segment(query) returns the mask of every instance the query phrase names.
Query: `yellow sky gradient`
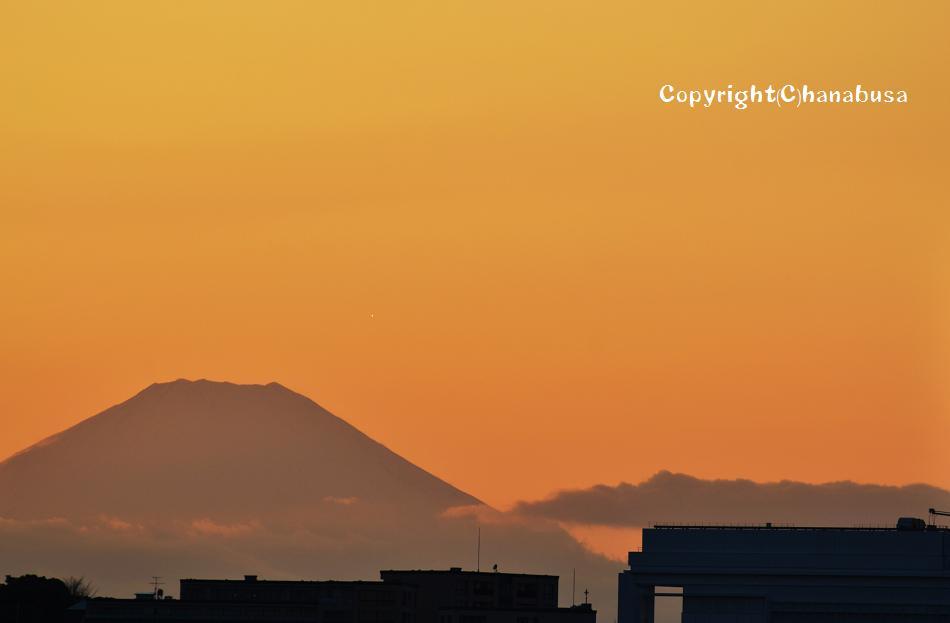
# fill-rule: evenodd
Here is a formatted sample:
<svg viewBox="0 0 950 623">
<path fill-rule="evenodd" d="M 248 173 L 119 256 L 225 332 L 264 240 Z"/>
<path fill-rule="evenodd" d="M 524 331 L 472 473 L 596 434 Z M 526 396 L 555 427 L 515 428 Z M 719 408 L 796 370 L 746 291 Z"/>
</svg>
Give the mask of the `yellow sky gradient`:
<svg viewBox="0 0 950 623">
<path fill-rule="evenodd" d="M 282 383 L 309 396 L 409 459 L 490 503 L 505 505 L 565 487 L 639 480 L 662 468 L 703 476 L 950 484 L 948 381 L 950 346 L 950 205 L 947 198 L 950 5 L 943 3 L 728 3 L 534 2 L 266 2 L 196 0 L 192 2 L 17 2 L 0 7 L 0 452 L 3 457 L 160 381 L 181 377 Z M 906 88 L 911 102 L 904 106 L 689 110 L 658 103 L 659 86 L 716 87 L 731 82 Z"/>
</svg>

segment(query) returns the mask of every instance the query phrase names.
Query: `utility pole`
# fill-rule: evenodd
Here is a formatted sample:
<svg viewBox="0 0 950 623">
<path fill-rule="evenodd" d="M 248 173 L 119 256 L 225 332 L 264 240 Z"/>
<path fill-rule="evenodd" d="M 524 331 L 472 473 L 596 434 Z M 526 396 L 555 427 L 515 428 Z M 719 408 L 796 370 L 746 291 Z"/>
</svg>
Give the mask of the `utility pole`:
<svg viewBox="0 0 950 623">
<path fill-rule="evenodd" d="M 476 571 L 480 573 L 480 525 L 477 530 L 477 545 L 476 566 Z"/>
</svg>

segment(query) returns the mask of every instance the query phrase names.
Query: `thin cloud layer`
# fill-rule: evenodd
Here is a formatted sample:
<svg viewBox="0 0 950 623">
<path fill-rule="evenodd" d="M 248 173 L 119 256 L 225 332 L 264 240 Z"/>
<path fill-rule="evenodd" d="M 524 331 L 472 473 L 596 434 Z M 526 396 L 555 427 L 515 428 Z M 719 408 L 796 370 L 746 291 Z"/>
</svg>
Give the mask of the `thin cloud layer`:
<svg viewBox="0 0 950 623">
<path fill-rule="evenodd" d="M 573 524 L 638 527 L 659 523 L 747 523 L 861 525 L 892 525 L 900 515 L 926 518 L 929 507 L 950 509 L 950 491 L 924 484 L 889 486 L 842 481 L 817 484 L 789 481 L 761 483 L 743 479 L 729 480 L 704 480 L 687 475 L 662 471 L 640 484 L 622 483 L 616 486 L 598 485 L 588 489 L 563 491 L 545 500 L 519 503 L 512 511 L 519 514 L 546 518 Z"/>
<path fill-rule="evenodd" d="M 176 594 L 175 580 L 185 577 L 235 578 L 249 572 L 271 579 L 377 579 L 381 568 L 475 568 L 479 554 L 484 569 L 496 564 L 504 571 L 556 574 L 566 579 L 574 570 L 585 588 L 591 589 L 597 609 L 612 621 L 616 599 L 616 574 L 623 565 L 589 552 L 553 521 L 511 517 L 486 508 L 468 507 L 425 519 L 388 514 L 383 521 L 367 522 L 356 504 L 343 508 L 353 511 L 346 522 L 322 521 L 312 514 L 302 518 L 249 518 L 239 521 L 208 517 L 140 523 L 105 514 L 88 521 L 64 518 L 23 520 L 0 517 L 0 576 L 34 573 L 56 577 L 81 576 L 93 579 L 104 595 L 124 597 L 147 588 L 148 579 L 155 574 L 169 579 L 168 594 Z M 475 553 L 480 532 L 481 550 Z M 570 593 L 561 593 L 562 605 Z"/>
</svg>

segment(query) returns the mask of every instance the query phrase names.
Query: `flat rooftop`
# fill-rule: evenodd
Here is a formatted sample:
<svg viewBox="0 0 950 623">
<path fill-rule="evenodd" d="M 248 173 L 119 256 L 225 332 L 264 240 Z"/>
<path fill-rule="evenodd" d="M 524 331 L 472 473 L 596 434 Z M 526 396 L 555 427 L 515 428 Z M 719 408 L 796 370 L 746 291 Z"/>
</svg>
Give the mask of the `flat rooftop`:
<svg viewBox="0 0 950 623">
<path fill-rule="evenodd" d="M 262 579 L 255 576 L 242 579 L 212 579 L 190 578 L 180 578 L 180 582 L 210 583 L 231 584 L 247 584 L 251 583 L 262 584 L 361 584 L 371 584 L 378 585 L 384 583 L 379 580 L 307 580 L 303 579 L 299 580 L 288 580 L 284 579 L 280 580 Z"/>
<path fill-rule="evenodd" d="M 452 575 L 507 576 L 533 578 L 550 578 L 559 579 L 557 575 L 544 574 L 514 573 L 490 570 L 488 571 L 464 570 L 460 568 L 452 568 L 450 569 L 391 569 L 381 570 L 379 574 L 425 574 Z"/>
<path fill-rule="evenodd" d="M 839 526 L 808 526 L 773 524 L 743 524 L 739 525 L 717 524 L 654 524 L 651 529 L 660 530 L 700 530 L 721 531 L 725 530 L 760 531 L 764 530 L 769 531 L 873 531 L 894 532 L 911 530 L 900 530 L 894 526 L 875 525 Z M 935 526 L 931 525 L 919 531 L 949 531 L 950 527 L 946 526 Z"/>
<path fill-rule="evenodd" d="M 846 571 L 853 574 L 917 574 L 939 576 L 950 576 L 950 529 L 929 525 L 918 519 L 908 518 L 895 526 L 786 526 L 770 524 L 746 525 L 659 524 L 643 530 L 641 551 L 629 552 L 628 561 L 632 572 L 659 572 L 746 573 L 763 574 L 788 573 L 794 570 L 808 574 Z"/>
</svg>

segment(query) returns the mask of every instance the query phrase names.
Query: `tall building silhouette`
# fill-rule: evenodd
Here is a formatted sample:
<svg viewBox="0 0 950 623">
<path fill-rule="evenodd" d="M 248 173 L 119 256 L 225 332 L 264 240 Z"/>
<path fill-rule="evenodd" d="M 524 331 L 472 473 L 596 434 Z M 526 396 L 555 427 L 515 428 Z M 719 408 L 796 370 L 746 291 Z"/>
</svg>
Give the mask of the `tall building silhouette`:
<svg viewBox="0 0 950 623">
<path fill-rule="evenodd" d="M 799 527 L 755 526 L 744 527 L 659 525 L 643 530 L 642 551 L 629 553 L 629 568 L 619 575 L 619 623 L 653 623 L 657 599 L 682 599 L 682 623 L 808 623 L 838 622 L 913 623 L 950 622 L 950 531 L 915 518 L 903 518 L 892 528 Z"/>
</svg>

